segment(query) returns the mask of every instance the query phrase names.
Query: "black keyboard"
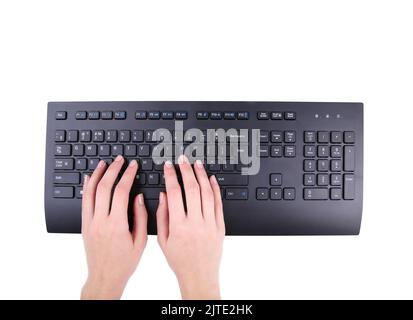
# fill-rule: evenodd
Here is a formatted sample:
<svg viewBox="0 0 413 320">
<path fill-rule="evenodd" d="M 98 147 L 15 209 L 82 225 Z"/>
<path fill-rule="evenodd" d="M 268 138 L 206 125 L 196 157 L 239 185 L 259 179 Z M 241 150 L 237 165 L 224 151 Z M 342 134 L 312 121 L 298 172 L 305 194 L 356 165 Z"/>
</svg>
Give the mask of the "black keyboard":
<svg viewBox="0 0 413 320">
<path fill-rule="evenodd" d="M 48 232 L 61 233 L 80 233 L 81 227 L 82 174 L 91 174 L 101 159 L 110 164 L 117 155 L 123 155 L 127 162 L 136 158 L 139 163 L 139 171 L 132 189 L 131 198 L 142 191 L 149 213 L 148 230 L 149 234 L 156 234 L 155 214 L 159 192 L 164 190 L 163 165 L 151 155 L 160 142 L 170 146 L 170 154 L 165 146 L 162 156 L 176 157 L 198 142 L 197 137 L 188 135 L 189 129 L 197 128 L 205 139 L 212 129 L 236 129 L 223 140 L 217 135 L 203 144 L 203 159 L 208 173 L 216 176 L 221 188 L 224 206 L 226 229 L 227 235 L 353 235 L 359 233 L 362 213 L 363 149 L 363 103 L 263 102 L 169 102 L 49 102 L 48 107 L 45 180 L 45 213 Z M 258 174 L 246 175 L 244 169 L 251 167 L 245 163 L 232 163 L 234 153 L 239 155 L 244 152 L 251 156 L 254 149 L 259 157 L 260 168 Z M 258 149 L 253 148 L 252 129 L 260 129 Z M 171 132 L 170 138 L 158 135 L 155 129 L 166 128 Z M 176 123 L 183 124 L 183 132 L 176 130 Z M 239 139 L 238 143 L 232 143 L 232 138 Z M 217 157 L 221 157 L 221 163 L 217 163 Z M 250 139 L 244 140 L 246 134 Z"/>
</svg>

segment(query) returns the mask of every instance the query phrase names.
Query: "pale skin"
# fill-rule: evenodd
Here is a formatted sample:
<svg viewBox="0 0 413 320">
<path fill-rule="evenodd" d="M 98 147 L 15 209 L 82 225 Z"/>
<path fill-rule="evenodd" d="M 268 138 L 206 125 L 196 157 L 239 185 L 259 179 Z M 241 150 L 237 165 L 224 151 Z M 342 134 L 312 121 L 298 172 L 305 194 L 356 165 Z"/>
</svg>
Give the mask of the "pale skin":
<svg viewBox="0 0 413 320">
<path fill-rule="evenodd" d="M 192 168 L 186 157 L 180 157 L 179 162 L 186 198 L 186 212 L 184 208 L 182 193 L 173 164 L 169 162 L 165 163 L 164 170 L 166 193 L 160 193 L 157 214 L 158 242 L 169 265 L 176 275 L 183 299 L 220 299 L 219 272 L 225 229 L 220 188 L 214 176 L 209 178 L 202 163 L 197 161 Z M 91 176 L 85 178 L 82 205 L 82 234 L 84 239 L 88 268 L 88 277 L 83 287 L 81 295 L 81 299 L 120 299 L 129 279 L 136 269 L 146 245 L 147 237 L 147 212 L 142 194 L 138 194 L 133 201 L 134 219 L 133 231 L 129 231 L 127 212 L 130 190 L 139 167 L 135 160 L 131 161 L 114 190 L 112 198 L 112 189 L 124 163 L 124 159 L 119 155 L 109 167 L 102 160 Z"/>
</svg>

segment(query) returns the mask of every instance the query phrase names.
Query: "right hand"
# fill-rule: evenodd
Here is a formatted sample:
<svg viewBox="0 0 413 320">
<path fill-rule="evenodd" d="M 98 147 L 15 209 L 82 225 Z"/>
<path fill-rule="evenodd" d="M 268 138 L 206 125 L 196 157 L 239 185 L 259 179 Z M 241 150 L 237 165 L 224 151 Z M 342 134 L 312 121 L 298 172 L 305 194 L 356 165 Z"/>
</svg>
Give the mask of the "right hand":
<svg viewBox="0 0 413 320">
<path fill-rule="evenodd" d="M 209 180 L 203 164 L 199 161 L 195 163 L 194 170 L 185 156 L 181 156 L 178 161 L 182 176 L 186 199 L 187 212 L 185 213 L 181 190 L 173 164 L 169 162 L 165 163 L 164 170 L 166 189 L 166 194 L 161 192 L 157 216 L 158 241 L 168 263 L 177 276 L 183 299 L 220 299 L 219 278 L 219 269 L 225 232 L 222 202 L 219 185 L 214 175 Z"/>
</svg>

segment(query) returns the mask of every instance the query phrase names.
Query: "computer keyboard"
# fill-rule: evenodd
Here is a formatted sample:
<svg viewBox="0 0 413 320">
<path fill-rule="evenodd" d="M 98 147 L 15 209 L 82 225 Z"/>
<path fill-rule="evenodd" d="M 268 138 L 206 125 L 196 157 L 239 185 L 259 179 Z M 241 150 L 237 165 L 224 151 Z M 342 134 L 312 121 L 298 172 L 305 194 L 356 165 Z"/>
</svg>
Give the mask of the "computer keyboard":
<svg viewBox="0 0 413 320">
<path fill-rule="evenodd" d="M 363 103 L 271 102 L 181 102 L 177 101 L 143 102 L 49 102 L 48 107 L 46 148 L 45 187 L 45 213 L 48 232 L 63 233 L 79 233 L 81 229 L 81 204 L 83 175 L 92 173 L 101 159 L 110 164 L 117 155 L 122 155 L 128 161 L 138 159 L 139 170 L 132 188 L 131 197 L 143 192 L 149 213 L 148 230 L 149 234 L 156 234 L 156 224 L 155 215 L 159 192 L 165 190 L 163 174 L 163 164 L 152 157 L 157 145 L 164 143 L 163 157 L 169 157 L 173 160 L 194 145 L 201 145 L 195 136 L 189 134 L 192 128 L 197 128 L 204 139 L 201 147 L 204 153 L 201 160 L 205 163 L 208 174 L 214 174 L 220 184 L 223 200 L 227 235 L 353 235 L 359 233 L 362 213 L 363 151 Z M 245 169 L 252 166 L 242 162 L 233 163 L 233 154 L 253 155 L 254 149 L 259 156 L 259 171 L 255 174 L 245 174 Z M 223 139 L 217 134 L 208 140 L 210 129 L 236 130 Z M 258 145 L 256 150 L 251 137 L 254 129 L 259 129 Z M 161 128 L 168 129 L 172 136 L 159 136 L 156 130 Z M 177 122 L 183 126 L 182 134 L 177 128 Z M 130 223 L 133 215 L 130 207 Z"/>
</svg>

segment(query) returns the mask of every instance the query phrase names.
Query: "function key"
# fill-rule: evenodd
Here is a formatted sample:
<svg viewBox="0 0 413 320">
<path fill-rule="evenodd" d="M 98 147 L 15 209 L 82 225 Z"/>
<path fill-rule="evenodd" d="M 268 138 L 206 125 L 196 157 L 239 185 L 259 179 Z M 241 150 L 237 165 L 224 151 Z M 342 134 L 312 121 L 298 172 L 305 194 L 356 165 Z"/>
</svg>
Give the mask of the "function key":
<svg viewBox="0 0 413 320">
<path fill-rule="evenodd" d="M 88 119 L 91 120 L 99 120 L 100 118 L 100 112 L 98 111 L 89 111 L 88 114 Z"/>
<path fill-rule="evenodd" d="M 83 120 L 87 119 L 87 112 L 85 111 L 77 111 L 75 115 L 75 119 L 79 120 Z"/>
<path fill-rule="evenodd" d="M 142 119 L 146 119 L 147 117 L 147 112 L 145 111 L 136 111 L 135 114 L 135 119 L 142 120 Z"/>
<path fill-rule="evenodd" d="M 55 119 L 58 120 L 66 120 L 67 116 L 67 112 L 65 111 L 57 111 L 55 115 Z"/>
<path fill-rule="evenodd" d="M 208 112 L 204 112 L 200 111 L 202 112 L 197 112 L 196 114 L 196 118 L 200 120 L 204 120 L 209 118 L 209 116 Z"/>
<path fill-rule="evenodd" d="M 161 115 L 162 119 L 169 120 L 169 119 L 173 119 L 174 117 L 174 113 L 171 111 L 165 111 L 161 113 Z"/>
<path fill-rule="evenodd" d="M 268 120 L 269 118 L 269 113 L 267 112 L 258 112 L 257 115 L 258 120 Z"/>
<path fill-rule="evenodd" d="M 339 131 L 332 131 L 331 134 L 330 139 L 332 143 L 341 143 L 342 141 L 342 133 Z"/>
<path fill-rule="evenodd" d="M 113 112 L 111 111 L 102 111 L 101 115 L 101 119 L 106 120 L 111 120 L 113 117 Z"/>
<path fill-rule="evenodd" d="M 117 120 L 122 120 L 126 119 L 126 111 L 116 111 L 114 117 Z"/>
<path fill-rule="evenodd" d="M 305 131 L 304 134 L 304 142 L 307 143 L 315 143 L 316 141 L 316 132 L 312 131 Z"/>
<path fill-rule="evenodd" d="M 296 118 L 296 113 L 294 112 L 285 112 L 284 115 L 284 119 L 287 120 L 295 120 Z"/>
<path fill-rule="evenodd" d="M 236 115 L 235 112 L 224 112 L 224 119 L 228 120 L 232 120 L 236 119 Z"/>
<path fill-rule="evenodd" d="M 160 112 L 158 111 L 150 111 L 148 114 L 148 119 L 150 119 L 155 120 L 160 119 Z"/>
<path fill-rule="evenodd" d="M 188 117 L 188 113 L 185 111 L 177 111 L 175 114 L 175 119 L 182 120 L 186 120 Z"/>
<path fill-rule="evenodd" d="M 249 118 L 249 112 L 238 112 L 237 115 L 238 120 L 248 120 Z"/>
<path fill-rule="evenodd" d="M 222 119 L 222 112 L 211 112 L 210 115 L 210 119 L 213 120 L 218 120 Z"/>
<path fill-rule="evenodd" d="M 328 143 L 329 141 L 329 133 L 325 131 L 318 131 L 317 134 L 317 139 L 319 143 Z"/>
<path fill-rule="evenodd" d="M 271 112 L 271 119 L 274 120 L 282 120 L 283 117 L 282 112 Z"/>
<path fill-rule="evenodd" d="M 356 143 L 355 142 L 355 132 L 353 131 L 345 131 L 344 134 L 344 142 L 350 144 Z"/>
</svg>

